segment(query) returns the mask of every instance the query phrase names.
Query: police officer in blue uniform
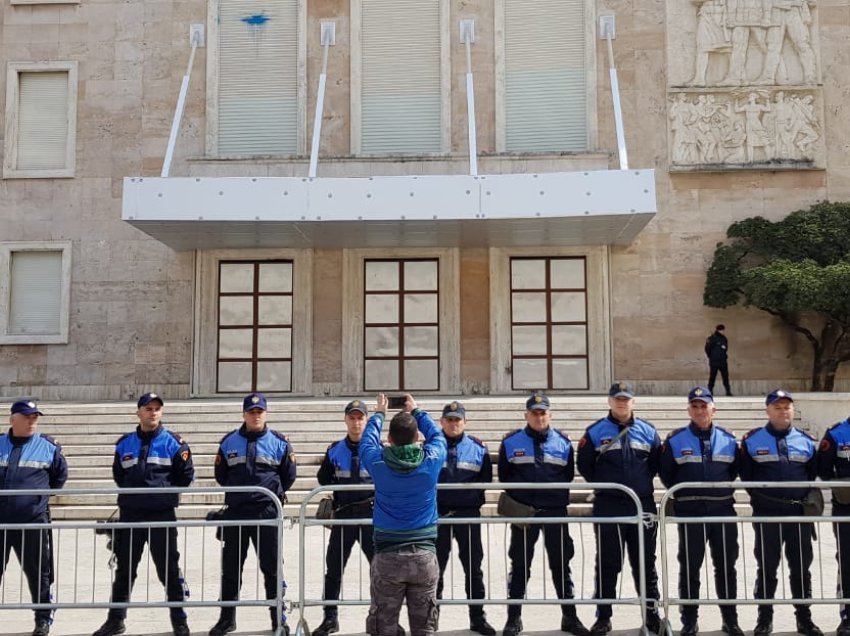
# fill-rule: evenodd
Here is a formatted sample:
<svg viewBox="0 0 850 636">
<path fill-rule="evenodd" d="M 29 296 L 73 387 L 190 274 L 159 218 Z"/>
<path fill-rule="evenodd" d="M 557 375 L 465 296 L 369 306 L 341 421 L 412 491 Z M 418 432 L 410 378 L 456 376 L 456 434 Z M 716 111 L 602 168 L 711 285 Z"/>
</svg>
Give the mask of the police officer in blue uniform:
<svg viewBox="0 0 850 636">
<path fill-rule="evenodd" d="M 499 481 L 507 484 L 523 482 L 558 483 L 574 481 L 575 459 L 571 442 L 567 435 L 551 426 L 550 400 L 546 395 L 534 394 L 527 400 L 525 413 L 526 427 L 509 432 L 503 439 L 499 449 L 498 470 Z M 542 530 L 553 582 L 558 599 L 573 599 L 574 592 L 569 563 L 574 554 L 574 546 L 568 526 L 564 524 L 534 524 L 524 528 L 512 523 L 509 549 L 510 569 L 508 585 L 508 599 L 522 599 L 525 594 L 536 542 Z M 507 489 L 508 496 L 535 509 L 535 517 L 556 517 L 566 519 L 570 493 L 568 489 L 515 490 Z M 575 605 L 562 605 L 561 630 L 579 636 L 586 636 L 590 633 L 578 618 Z M 522 632 L 521 605 L 509 605 L 507 621 L 502 632 L 506 636 L 515 636 Z"/>
<path fill-rule="evenodd" d="M 634 390 L 628 383 L 616 382 L 610 387 L 608 400 L 609 414 L 589 426 L 580 441 L 577 456 L 578 470 L 587 482 L 614 482 L 630 487 L 640 498 L 643 513 L 657 513 L 653 480 L 658 471 L 661 442 L 655 427 L 650 423 L 634 415 Z M 594 599 L 612 599 L 617 597 L 616 583 L 622 568 L 624 543 L 626 547 L 636 589 L 640 589 L 638 527 L 634 524 L 594 524 L 597 544 L 596 575 Z M 659 597 L 656 557 L 657 523 L 644 523 L 644 550 L 645 586 L 647 601 L 646 628 L 657 635 L 661 628 L 657 605 Z M 631 516 L 637 514 L 632 499 L 619 491 L 602 489 L 595 491 L 592 514 L 597 517 Z M 592 636 L 602 636 L 611 630 L 612 606 L 606 603 L 597 604 L 597 618 L 591 629 Z"/>
<path fill-rule="evenodd" d="M 660 478 L 667 488 L 686 482 L 732 482 L 738 475 L 738 446 L 734 435 L 713 423 L 716 409 L 712 394 L 706 387 L 695 387 L 688 393 L 688 410 L 690 424 L 669 434 L 662 447 L 660 465 Z M 738 532 L 737 523 L 678 524 L 679 597 L 683 599 L 700 599 L 700 572 L 708 543 L 714 568 L 715 588 L 720 599 L 737 599 L 736 563 L 739 553 Z M 734 490 L 730 488 L 695 488 L 678 490 L 675 495 L 674 508 L 675 515 L 681 517 L 711 517 L 734 516 Z M 721 605 L 722 631 L 731 636 L 745 636 L 738 623 L 737 610 L 734 605 Z M 698 632 L 698 605 L 683 605 L 681 609 L 682 628 L 680 636 L 695 636 Z"/>
<path fill-rule="evenodd" d="M 267 426 L 267 399 L 262 393 L 251 393 L 243 399 L 243 425 L 222 438 L 215 460 L 215 477 L 218 484 L 224 486 L 263 486 L 283 500 L 287 491 L 296 479 L 296 463 L 292 448 L 285 436 Z M 234 601 L 238 599 L 244 563 L 249 543 L 253 543 L 263 577 L 267 600 L 277 596 L 279 552 L 277 528 L 273 526 L 244 525 L 223 527 L 221 601 Z M 225 520 L 247 520 L 272 519 L 276 517 L 276 506 L 267 497 L 257 493 L 238 493 L 230 492 L 225 495 Z M 220 618 L 209 632 L 209 636 L 221 636 L 236 629 L 235 606 L 221 607 Z M 277 629 L 279 619 L 273 607 L 271 613 L 272 630 Z M 284 623 L 283 630 L 289 635 L 289 626 Z"/>
<path fill-rule="evenodd" d="M 793 426 L 794 411 L 793 396 L 788 392 L 778 388 L 766 396 L 767 425 L 752 430 L 744 436 L 741 446 L 741 480 L 746 481 L 804 481 L 817 479 L 816 441 L 807 433 Z M 755 554 L 757 569 L 754 597 L 758 599 L 773 599 L 775 594 L 783 543 L 790 577 L 790 588 L 794 598 L 810 598 L 812 589 L 810 567 L 813 560 L 813 523 L 754 523 L 755 539 Z M 786 517 L 803 515 L 803 502 L 811 488 L 772 488 L 768 489 L 749 489 L 754 516 Z M 812 621 L 810 605 L 798 604 L 795 608 L 797 632 L 806 636 L 822 636 L 822 630 Z M 773 606 L 759 604 L 757 624 L 753 636 L 768 636 L 772 631 Z"/>
<path fill-rule="evenodd" d="M 447 457 L 439 476 L 439 483 L 492 483 L 492 463 L 487 447 L 481 440 L 465 432 L 466 418 L 464 405 L 456 400 L 444 406 L 440 422 L 447 444 Z M 453 535 L 458 545 L 458 556 L 464 572 L 467 599 L 485 599 L 485 590 L 482 563 L 484 555 L 479 524 L 442 524 L 438 527 L 437 554 L 440 575 L 437 588 L 437 599 L 442 598 L 444 586 L 444 574 L 451 552 Z M 478 518 L 484 501 L 485 491 L 476 489 L 452 490 L 442 489 L 437 492 L 438 513 L 442 517 Z M 496 631 L 487 621 L 483 605 L 469 604 L 470 631 L 492 636 Z"/>
<path fill-rule="evenodd" d="M 824 480 L 850 480 L 850 419 L 845 419 L 828 429 L 820 443 L 818 453 L 818 475 Z M 839 585 L 843 598 L 850 598 L 850 524 L 846 518 L 850 516 L 850 488 L 834 488 L 832 494 L 832 516 L 839 521 L 833 524 L 833 530 L 838 544 L 836 556 L 839 568 Z M 850 636 L 850 601 L 841 607 L 840 613 L 841 621 L 836 630 L 836 636 Z"/>
<path fill-rule="evenodd" d="M 162 425 L 163 399 L 157 393 L 147 393 L 138 398 L 136 414 L 140 422 L 135 431 L 122 436 L 116 443 L 112 469 L 114 481 L 121 488 L 188 487 L 194 479 L 194 467 L 190 448 L 179 436 Z M 147 543 L 159 579 L 166 588 L 167 600 L 175 602 L 183 601 L 186 595 L 182 573 L 179 567 L 178 536 L 176 527 L 149 528 L 143 527 L 114 530 L 113 538 L 116 566 L 110 602 L 128 602 L 144 548 Z M 178 494 L 163 494 L 159 495 L 122 493 L 118 495 L 119 522 L 163 522 L 176 520 L 175 510 L 179 503 Z M 106 622 L 92 636 L 111 636 L 125 632 L 126 608 L 109 610 Z M 174 636 L 188 636 L 190 632 L 185 612 L 178 606 L 169 609 Z"/>
<path fill-rule="evenodd" d="M 38 419 L 42 414 L 33 400 L 18 400 L 11 405 L 10 430 L 0 436 L 0 488 L 5 490 L 42 489 L 61 489 L 67 479 L 67 465 L 59 445 L 50 437 L 38 432 Z M 43 528 L 30 530 L 6 530 L 0 533 L 0 583 L 3 577 L 12 549 L 17 556 L 29 586 L 32 603 L 51 603 L 50 587 L 53 582 L 53 557 L 50 531 Z M 47 496 L 1 496 L 0 501 L 0 518 L 5 523 L 19 524 L 28 523 L 40 524 L 50 522 Z M 37 609 L 35 613 L 35 626 L 32 636 L 47 636 L 51 623 L 51 609 Z"/>
<path fill-rule="evenodd" d="M 360 465 L 359 448 L 368 415 L 368 407 L 362 400 L 354 400 L 345 406 L 346 437 L 333 443 L 327 450 L 316 477 L 320 485 L 338 485 L 371 483 L 371 478 L 365 467 Z M 355 542 L 359 542 L 362 550 L 370 564 L 374 553 L 373 533 L 371 524 L 358 525 L 332 525 L 327 549 L 324 585 L 324 600 L 339 600 L 343 572 Z M 371 490 L 335 492 L 333 496 L 335 519 L 371 518 L 374 498 Z M 324 609 L 324 621 L 311 633 L 315 636 L 325 636 L 339 631 L 338 606 L 326 605 Z"/>
</svg>

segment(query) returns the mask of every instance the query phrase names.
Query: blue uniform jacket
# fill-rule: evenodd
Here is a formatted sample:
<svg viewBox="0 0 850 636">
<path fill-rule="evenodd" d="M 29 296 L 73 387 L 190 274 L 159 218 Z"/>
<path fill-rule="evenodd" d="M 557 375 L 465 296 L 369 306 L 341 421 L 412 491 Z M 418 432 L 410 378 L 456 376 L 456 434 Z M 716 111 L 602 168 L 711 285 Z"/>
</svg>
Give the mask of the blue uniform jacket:
<svg viewBox="0 0 850 636">
<path fill-rule="evenodd" d="M 746 481 L 804 481 L 816 479 L 817 473 L 816 443 L 813 437 L 793 426 L 783 431 L 777 431 L 769 423 L 762 427 L 754 429 L 744 436 L 741 446 L 741 480 Z M 778 512 L 797 514 L 793 508 L 808 494 L 810 488 L 772 488 L 770 489 L 750 489 L 751 501 L 755 514 Z"/>
<path fill-rule="evenodd" d="M 285 436 L 265 426 L 261 432 L 248 432 L 244 425 L 226 435 L 221 441 L 215 460 L 215 479 L 218 484 L 224 486 L 262 486 L 274 493 L 283 501 L 285 492 L 292 486 L 296 477 L 296 463 L 292 448 Z M 225 502 L 232 516 L 259 517 L 273 517 L 275 513 L 273 503 L 259 493 L 226 493 Z"/>
<path fill-rule="evenodd" d="M 347 437 L 333 443 L 328 447 L 317 475 L 319 485 L 345 485 L 371 483 L 372 481 L 367 469 L 360 460 L 359 453 L 360 443 L 352 441 Z M 341 492 L 335 492 L 333 496 L 335 507 L 346 506 L 369 500 L 374 494 L 368 490 L 363 491 Z"/>
<path fill-rule="evenodd" d="M 692 423 L 671 433 L 662 445 L 659 474 L 664 485 L 669 488 L 677 484 L 687 482 L 711 482 L 734 481 L 738 473 L 738 447 L 734 435 L 725 429 L 714 424 L 708 430 L 701 430 Z M 729 488 L 702 488 L 698 489 L 685 489 L 677 491 L 675 507 L 677 514 L 718 514 L 731 512 L 734 502 L 734 490 Z"/>
<path fill-rule="evenodd" d="M 193 461 L 188 445 L 175 433 L 160 425 L 153 431 L 144 433 L 138 425 L 134 432 L 123 435 L 116 443 L 112 470 L 115 483 L 121 488 L 173 487 L 188 487 L 194 479 Z M 179 505 L 179 496 L 175 494 L 138 495 L 126 494 L 118 494 L 118 505 L 123 514 L 173 510 Z"/>
<path fill-rule="evenodd" d="M 610 482 L 622 484 L 634 490 L 640 499 L 644 512 L 656 512 L 653 478 L 658 473 L 661 442 L 655 427 L 647 421 L 634 417 L 629 422 L 619 423 L 610 413 L 607 417 L 599 420 L 588 427 L 579 444 L 577 464 L 580 473 L 588 483 L 599 482 Z M 594 515 L 611 516 L 634 513 L 626 495 L 614 490 L 596 490 L 593 506 Z M 622 437 L 617 438 L 625 426 L 629 431 Z"/>
<path fill-rule="evenodd" d="M 503 438 L 500 446 L 498 464 L 498 473 L 499 481 L 505 483 L 532 482 L 547 483 L 572 482 L 575 474 L 575 460 L 572 445 L 567 435 L 550 426 L 545 431 L 539 432 L 528 426 L 509 433 Z M 569 491 L 565 489 L 513 490 L 508 489 L 508 494 L 516 500 L 541 510 L 557 510 L 563 512 L 569 503 Z"/>
<path fill-rule="evenodd" d="M 819 476 L 824 480 L 850 480 L 850 421 L 845 419 L 827 430 L 819 445 L 817 462 Z M 833 507 L 841 509 L 841 514 L 846 515 L 850 510 L 850 505 L 837 502 L 833 496 Z"/>
<path fill-rule="evenodd" d="M 61 447 L 50 437 L 37 432 L 29 438 L 17 438 L 12 436 L 11 430 L 6 434 L 0 435 L 0 490 L 46 489 L 57 489 L 62 488 L 67 479 L 67 463 L 61 452 Z M 8 523 L 23 523 L 47 521 L 48 496 L 1 496 L 0 501 L 0 521 Z"/>
<path fill-rule="evenodd" d="M 375 486 L 375 500 L 373 520 L 376 535 L 380 535 L 380 531 L 409 531 L 434 526 L 434 538 L 436 538 L 437 507 L 436 503 L 436 486 L 439 474 L 446 457 L 446 440 L 441 430 L 427 412 L 417 409 L 412 413 L 424 438 L 424 459 L 416 469 L 406 473 L 393 471 L 385 461 L 380 437 L 385 415 L 379 412 L 371 416 L 367 423 L 360 446 L 361 461 L 371 475 Z"/>
<path fill-rule="evenodd" d="M 447 456 L 439 475 L 439 483 L 492 483 L 492 463 L 486 445 L 476 437 L 463 433 L 457 438 L 447 438 Z M 465 489 L 463 490 L 438 490 L 438 510 L 440 514 L 446 514 L 460 509 L 479 508 L 484 504 L 485 490 Z"/>
</svg>

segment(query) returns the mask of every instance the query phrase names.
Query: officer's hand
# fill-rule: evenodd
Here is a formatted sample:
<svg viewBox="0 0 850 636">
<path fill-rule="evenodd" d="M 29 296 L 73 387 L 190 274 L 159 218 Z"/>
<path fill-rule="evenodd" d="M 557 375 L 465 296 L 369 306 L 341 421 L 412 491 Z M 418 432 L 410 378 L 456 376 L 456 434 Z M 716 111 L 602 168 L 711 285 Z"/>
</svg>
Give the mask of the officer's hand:
<svg viewBox="0 0 850 636">
<path fill-rule="evenodd" d="M 417 404 L 413 396 L 409 393 L 404 395 L 405 399 L 405 403 L 404 412 L 410 413 L 417 408 Z"/>
<path fill-rule="evenodd" d="M 376 398 L 376 411 L 379 412 L 386 413 L 388 406 L 388 400 L 387 396 L 383 393 L 379 393 Z"/>
</svg>

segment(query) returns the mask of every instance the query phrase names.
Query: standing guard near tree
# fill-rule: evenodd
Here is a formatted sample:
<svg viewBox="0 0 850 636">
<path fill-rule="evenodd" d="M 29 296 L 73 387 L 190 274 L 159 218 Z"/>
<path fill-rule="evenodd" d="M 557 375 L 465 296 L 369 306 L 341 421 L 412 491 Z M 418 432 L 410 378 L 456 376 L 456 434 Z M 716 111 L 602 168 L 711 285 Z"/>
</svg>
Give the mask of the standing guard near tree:
<svg viewBox="0 0 850 636">
<path fill-rule="evenodd" d="M 709 361 L 710 373 L 708 384 L 708 390 L 713 393 L 718 372 L 720 373 L 723 385 L 727 396 L 732 396 L 729 379 L 728 366 L 728 340 L 724 333 L 725 329 L 725 325 L 719 324 L 715 326 L 715 330 L 706 340 L 704 349 Z"/>
</svg>

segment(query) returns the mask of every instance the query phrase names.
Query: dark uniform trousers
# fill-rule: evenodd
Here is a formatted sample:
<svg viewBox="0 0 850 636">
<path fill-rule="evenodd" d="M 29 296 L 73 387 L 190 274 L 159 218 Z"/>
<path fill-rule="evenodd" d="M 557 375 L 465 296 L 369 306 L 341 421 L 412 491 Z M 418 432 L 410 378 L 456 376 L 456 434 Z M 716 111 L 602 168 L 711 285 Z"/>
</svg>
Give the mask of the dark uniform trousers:
<svg viewBox="0 0 850 636">
<path fill-rule="evenodd" d="M 278 530 L 277 526 L 261 525 L 245 525 L 243 526 L 223 526 L 221 600 L 226 601 L 238 600 L 241 587 L 243 566 L 247 556 L 249 544 L 253 544 L 264 580 L 266 599 L 276 598 L 278 567 L 278 558 L 282 559 L 278 552 Z M 221 608 L 221 618 L 235 617 L 235 606 Z M 225 512 L 224 519 L 245 519 L 244 515 Z M 250 517 L 257 520 L 269 518 L 265 513 Z M 274 618 L 274 607 L 270 611 Z"/>
<path fill-rule="evenodd" d="M 840 590 L 842 598 L 850 598 L 850 518 L 847 521 L 833 524 L 833 530 L 836 536 L 837 544 L 837 553 L 836 557 L 839 568 L 839 580 Z M 833 517 L 850 517 L 850 505 L 842 505 L 833 500 Z M 850 617 L 850 603 L 843 605 L 841 613 L 842 618 L 846 618 Z"/>
<path fill-rule="evenodd" d="M 33 603 L 51 603 L 50 587 L 53 581 L 53 567 L 51 555 L 49 530 L 45 529 L 33 529 L 31 530 L 7 530 L 0 533 L 0 545 L 2 549 L 2 561 L 0 561 L 0 580 L 1 582 L 12 551 L 13 549 L 25 574 Z M 51 614 L 51 609 L 40 609 L 34 611 L 36 620 L 50 620 Z M 43 519 L 37 520 L 33 523 L 45 523 L 49 521 L 46 515 Z"/>
<path fill-rule="evenodd" d="M 715 588 L 719 599 L 737 599 L 737 581 L 736 564 L 739 554 L 738 528 L 736 523 L 710 523 L 708 524 L 678 524 L 679 546 L 678 550 L 679 574 L 679 594 L 682 599 L 700 599 L 700 571 L 705 558 L 706 543 L 709 547 L 714 572 Z M 715 509 L 698 515 L 676 512 L 677 516 L 732 516 L 736 514 L 731 504 L 725 509 Z M 696 623 L 699 605 L 683 605 L 681 611 L 683 623 Z M 724 622 L 730 624 L 737 623 L 737 611 L 734 605 L 721 605 L 720 609 Z"/>
<path fill-rule="evenodd" d="M 344 526 L 335 525 L 331 528 L 326 557 L 326 569 L 324 581 L 324 600 L 339 600 L 342 581 L 342 575 L 355 543 L 359 542 L 362 551 L 371 565 L 374 553 L 373 529 L 371 525 Z M 326 605 L 323 612 L 328 616 L 338 616 L 338 608 L 334 605 Z M 337 514 L 335 518 L 347 518 L 343 515 Z"/>
<path fill-rule="evenodd" d="M 524 597 L 529 576 L 536 542 L 542 530 L 551 574 L 557 597 L 562 600 L 574 598 L 573 585 L 569 563 L 574 555 L 574 543 L 569 533 L 568 524 L 535 524 L 525 527 L 511 524 L 511 537 L 508 554 L 511 566 L 508 583 L 508 598 L 513 599 L 520 599 Z M 536 517 L 566 517 L 566 512 L 562 509 L 545 509 L 537 512 Z M 518 617 L 522 610 L 521 605 L 508 605 L 508 618 Z M 575 606 L 562 604 L 562 614 L 571 616 L 576 614 Z"/>
<path fill-rule="evenodd" d="M 158 578 L 165 588 L 168 601 L 179 602 L 185 600 L 182 576 L 179 566 L 178 533 L 175 527 L 161 528 L 141 528 L 114 529 L 113 543 L 116 562 L 116 567 L 112 587 L 111 602 L 126 602 L 130 600 L 131 591 L 137 577 L 138 567 L 146 544 L 148 545 Z M 176 521 L 175 511 L 171 510 L 140 513 L 129 513 L 122 511 L 119 518 L 121 522 L 141 522 Z M 111 608 L 108 617 L 122 620 L 126 618 L 127 608 Z M 185 619 L 186 615 L 181 607 L 172 607 L 169 612 L 172 618 Z"/>
<path fill-rule="evenodd" d="M 731 389 L 729 380 L 728 365 L 728 361 L 710 362 L 710 373 L 708 386 L 709 390 L 713 393 L 718 372 L 721 374 L 722 383 L 727 394 L 731 394 Z"/>
<path fill-rule="evenodd" d="M 452 537 L 456 540 L 458 547 L 458 554 L 465 576 L 465 591 L 468 599 L 485 599 L 485 590 L 482 566 L 483 556 L 483 549 L 481 537 L 481 526 L 477 524 L 446 524 L 438 526 L 437 555 L 439 570 L 439 576 L 437 590 L 437 598 L 441 600 L 444 587 L 444 573 L 450 556 Z M 480 509 L 476 507 L 452 510 L 451 516 L 466 518 L 480 518 Z M 469 605 L 469 616 L 471 621 L 481 620 L 484 616 L 484 605 L 473 605 Z"/>
<path fill-rule="evenodd" d="M 755 547 L 754 551 L 757 567 L 754 599 L 774 599 L 778 581 L 783 543 L 788 566 L 791 592 L 794 598 L 811 598 L 812 587 L 810 567 L 813 561 L 813 548 L 812 544 L 814 525 L 810 523 L 754 523 L 755 539 Z M 802 505 L 796 504 L 778 512 L 753 511 L 755 516 L 797 516 L 803 514 Z M 798 619 L 811 617 L 810 606 L 803 604 L 795 605 L 795 613 Z M 760 605 L 758 611 L 760 616 L 773 617 L 773 607 L 769 605 Z"/>
<path fill-rule="evenodd" d="M 624 558 L 623 547 L 626 548 L 636 590 L 640 590 L 639 528 L 634 524 L 594 524 L 597 546 L 596 581 L 595 599 L 617 599 L 617 580 L 621 572 Z M 657 611 L 657 602 L 659 598 L 658 579 L 656 567 L 656 550 L 657 524 L 653 522 L 642 526 L 644 541 L 644 562 L 647 608 L 648 613 Z M 597 617 L 603 619 L 612 617 L 612 605 L 603 603 L 597 605 Z M 654 504 L 644 503 L 644 511 L 655 512 Z M 595 516 L 616 516 L 612 514 L 600 514 L 594 511 Z"/>
</svg>

